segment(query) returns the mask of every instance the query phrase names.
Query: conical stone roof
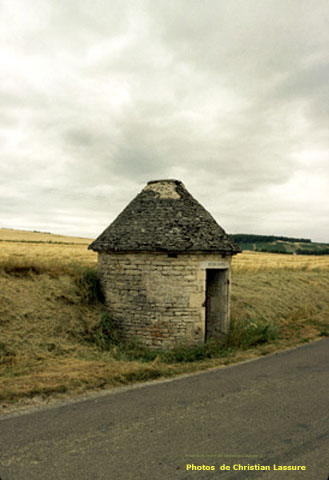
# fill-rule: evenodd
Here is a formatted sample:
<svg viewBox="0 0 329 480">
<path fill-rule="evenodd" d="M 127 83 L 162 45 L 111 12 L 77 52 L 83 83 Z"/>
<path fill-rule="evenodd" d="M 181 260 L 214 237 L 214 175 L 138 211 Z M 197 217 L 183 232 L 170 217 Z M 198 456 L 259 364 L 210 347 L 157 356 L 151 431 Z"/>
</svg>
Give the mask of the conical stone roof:
<svg viewBox="0 0 329 480">
<path fill-rule="evenodd" d="M 173 252 L 217 252 L 233 254 L 239 253 L 240 249 L 218 224 L 210 214 L 189 193 L 182 182 L 177 180 L 159 180 L 149 182 L 145 188 L 136 196 L 113 222 L 88 248 L 98 252 L 158 251 Z"/>
</svg>

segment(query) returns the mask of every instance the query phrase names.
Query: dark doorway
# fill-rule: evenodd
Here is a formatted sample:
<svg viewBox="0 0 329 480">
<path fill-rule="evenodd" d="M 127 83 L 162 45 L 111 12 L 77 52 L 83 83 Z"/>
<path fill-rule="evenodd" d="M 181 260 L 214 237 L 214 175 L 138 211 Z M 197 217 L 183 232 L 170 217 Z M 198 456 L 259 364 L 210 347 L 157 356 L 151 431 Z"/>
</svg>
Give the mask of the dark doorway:
<svg viewBox="0 0 329 480">
<path fill-rule="evenodd" d="M 205 337 L 205 341 L 212 339 L 220 339 L 224 334 L 228 333 L 228 305 L 229 269 L 206 269 L 206 314 Z"/>
</svg>

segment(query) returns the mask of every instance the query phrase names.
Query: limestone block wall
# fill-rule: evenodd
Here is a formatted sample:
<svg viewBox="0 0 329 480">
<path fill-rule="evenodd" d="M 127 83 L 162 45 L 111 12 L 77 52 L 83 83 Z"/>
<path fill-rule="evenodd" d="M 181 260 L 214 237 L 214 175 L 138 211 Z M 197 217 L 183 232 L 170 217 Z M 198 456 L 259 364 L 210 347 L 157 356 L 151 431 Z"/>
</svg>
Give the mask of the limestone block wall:
<svg viewBox="0 0 329 480">
<path fill-rule="evenodd" d="M 123 339 L 136 338 L 144 344 L 154 348 L 171 348 L 180 342 L 191 343 L 203 343 L 205 338 L 205 306 L 206 284 L 206 268 L 230 268 L 230 258 L 215 254 L 194 253 L 190 254 L 177 254 L 176 258 L 171 257 L 166 253 L 151 252 L 147 253 L 115 253 L 99 253 L 98 264 L 98 272 L 108 309 L 120 332 Z"/>
</svg>

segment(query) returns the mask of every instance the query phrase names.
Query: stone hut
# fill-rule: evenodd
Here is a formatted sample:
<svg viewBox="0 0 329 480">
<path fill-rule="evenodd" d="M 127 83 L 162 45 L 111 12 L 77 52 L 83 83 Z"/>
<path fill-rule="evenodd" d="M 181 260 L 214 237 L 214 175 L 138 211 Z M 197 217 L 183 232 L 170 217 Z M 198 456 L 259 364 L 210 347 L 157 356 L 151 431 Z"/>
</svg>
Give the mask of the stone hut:
<svg viewBox="0 0 329 480">
<path fill-rule="evenodd" d="M 214 219 L 189 193 L 182 182 L 177 180 L 159 180 L 149 182 L 113 222 L 88 248 L 98 252 L 98 274 L 109 312 L 116 324 L 123 339 L 137 338 L 142 343 L 154 348 L 172 348 L 178 343 L 201 344 L 212 338 L 218 339 L 229 332 L 230 267 L 232 256 L 241 251 Z"/>
</svg>

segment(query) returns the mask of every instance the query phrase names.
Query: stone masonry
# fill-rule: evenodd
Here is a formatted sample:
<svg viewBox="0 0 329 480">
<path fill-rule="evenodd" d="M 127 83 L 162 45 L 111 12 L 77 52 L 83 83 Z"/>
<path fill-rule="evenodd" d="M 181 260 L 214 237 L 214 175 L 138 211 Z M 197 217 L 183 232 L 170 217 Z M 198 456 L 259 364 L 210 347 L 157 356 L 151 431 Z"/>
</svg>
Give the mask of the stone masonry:
<svg viewBox="0 0 329 480">
<path fill-rule="evenodd" d="M 211 253 L 178 254 L 176 258 L 170 257 L 165 253 L 116 253 L 108 254 L 100 253 L 98 266 L 100 278 L 109 312 L 116 323 L 122 338 L 127 339 L 137 338 L 141 343 L 154 348 L 171 348 L 180 343 L 199 344 L 204 343 L 205 335 L 206 269 L 211 267 L 230 269 L 230 258 L 224 258 L 220 255 Z M 222 325 L 222 334 L 227 331 L 228 325 Z"/>
</svg>

